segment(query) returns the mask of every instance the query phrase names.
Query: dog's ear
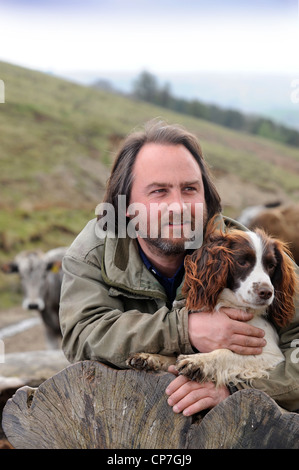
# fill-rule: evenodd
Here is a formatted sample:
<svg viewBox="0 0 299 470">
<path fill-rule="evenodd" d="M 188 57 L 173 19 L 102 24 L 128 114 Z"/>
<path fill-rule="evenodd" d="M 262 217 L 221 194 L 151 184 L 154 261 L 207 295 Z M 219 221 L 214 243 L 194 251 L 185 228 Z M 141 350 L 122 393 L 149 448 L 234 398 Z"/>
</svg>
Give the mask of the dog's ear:
<svg viewBox="0 0 299 470">
<path fill-rule="evenodd" d="M 182 294 L 186 296 L 186 307 L 191 310 L 198 310 L 205 308 L 210 311 L 214 309 L 216 305 L 218 297 L 221 292 L 226 286 L 228 277 L 232 263 L 232 252 L 229 247 L 229 236 L 218 231 L 216 232 L 208 233 L 203 246 L 199 249 L 195 250 L 192 255 L 187 255 L 185 259 L 185 281 Z"/>
<path fill-rule="evenodd" d="M 295 263 L 292 261 L 290 252 L 284 243 L 279 240 L 274 240 L 274 246 L 275 256 L 277 260 L 277 266 L 271 279 L 275 292 L 273 303 L 268 307 L 268 312 L 271 317 L 278 326 L 283 327 L 289 323 L 294 315 L 295 311 L 295 297 L 296 289 L 298 286 L 298 280 L 295 269 Z"/>
</svg>

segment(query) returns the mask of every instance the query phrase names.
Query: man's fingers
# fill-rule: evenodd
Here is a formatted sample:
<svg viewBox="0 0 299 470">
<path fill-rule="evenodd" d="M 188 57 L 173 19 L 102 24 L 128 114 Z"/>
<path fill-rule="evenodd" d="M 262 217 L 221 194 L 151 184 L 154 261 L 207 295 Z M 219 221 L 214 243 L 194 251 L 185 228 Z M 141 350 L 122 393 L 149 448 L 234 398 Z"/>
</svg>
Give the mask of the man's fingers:
<svg viewBox="0 0 299 470">
<path fill-rule="evenodd" d="M 234 334 L 231 339 L 231 343 L 229 349 L 234 352 L 238 354 L 245 355 L 257 355 L 263 353 L 263 348 L 268 342 L 262 337 L 251 336 L 247 336 L 242 334 Z M 263 330 L 260 331 L 264 334 Z"/>
<path fill-rule="evenodd" d="M 178 413 L 183 412 L 184 416 L 189 416 L 193 414 L 216 405 L 229 396 L 229 390 L 224 386 L 220 386 L 217 390 L 215 386 L 212 382 L 202 383 L 203 384 L 187 379 L 183 376 L 179 376 L 172 381 L 166 389 L 166 394 L 170 396 L 167 401 L 169 405 L 173 407 L 173 412 Z"/>
<path fill-rule="evenodd" d="M 179 376 L 178 378 L 174 380 L 166 390 L 166 394 L 169 395 L 168 402 L 170 406 L 178 405 L 182 400 L 185 400 L 184 404 L 185 406 L 183 407 L 181 402 L 174 411 L 179 412 L 186 406 L 192 403 L 196 399 L 201 398 L 202 394 L 201 390 L 204 386 L 192 381 L 183 376 Z M 186 401 L 186 399 L 190 401 Z"/>
<path fill-rule="evenodd" d="M 222 307 L 220 310 L 223 314 L 224 313 L 230 318 L 234 320 L 236 320 L 246 322 L 252 319 L 253 318 L 253 314 L 239 309 Z"/>
<path fill-rule="evenodd" d="M 184 385 L 190 381 L 189 379 L 182 375 L 180 375 L 169 384 L 165 391 L 167 395 L 171 395 L 174 393 Z M 173 367 L 172 365 L 171 367 Z"/>
<path fill-rule="evenodd" d="M 244 346 L 236 345 L 232 345 L 230 348 L 231 351 L 237 354 L 244 355 L 258 355 L 262 353 L 263 352 L 263 348 L 249 348 Z"/>
<path fill-rule="evenodd" d="M 238 354 L 245 355 L 257 355 L 262 353 L 263 349 L 267 342 L 263 337 L 250 336 L 239 334 L 234 334 L 231 339 L 231 343 L 229 349 L 234 352 Z M 260 331 L 264 334 L 263 330 Z"/>
<path fill-rule="evenodd" d="M 231 344 L 233 344 L 248 347 L 256 347 L 261 348 L 265 346 L 266 345 L 266 341 L 263 336 L 258 336 L 260 337 L 250 335 L 242 334 L 233 334 L 231 338 Z"/>
<path fill-rule="evenodd" d="M 197 389 L 192 391 L 188 393 L 183 396 L 173 404 L 173 400 L 172 397 L 168 399 L 168 404 L 173 407 L 173 412 L 178 413 L 183 412 L 184 415 L 189 415 L 189 412 L 186 410 L 194 409 L 196 405 L 197 412 L 207 408 L 212 405 L 212 399 L 207 395 L 206 391 L 203 387 L 202 389 Z"/>
<path fill-rule="evenodd" d="M 168 372 L 169 372 L 177 376 L 178 376 L 178 371 L 174 365 L 172 365 L 168 367 Z"/>
<path fill-rule="evenodd" d="M 249 324 L 238 322 L 240 321 L 235 321 L 234 320 L 232 329 L 234 334 L 236 335 L 249 337 L 258 338 L 263 338 L 266 332 L 262 329 Z"/>
</svg>

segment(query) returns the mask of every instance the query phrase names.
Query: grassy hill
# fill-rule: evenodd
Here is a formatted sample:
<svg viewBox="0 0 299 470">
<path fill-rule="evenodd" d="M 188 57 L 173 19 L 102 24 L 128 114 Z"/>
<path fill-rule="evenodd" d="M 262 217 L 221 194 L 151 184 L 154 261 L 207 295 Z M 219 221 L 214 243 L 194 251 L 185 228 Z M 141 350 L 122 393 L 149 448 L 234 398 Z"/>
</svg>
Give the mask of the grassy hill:
<svg viewBox="0 0 299 470">
<path fill-rule="evenodd" d="M 5 83 L 5 103 L 0 104 L 0 185 L 1 189 L 0 208 L 0 263 L 9 259 L 22 249 L 38 246 L 45 249 L 70 243 L 88 220 L 94 216 L 94 208 L 101 199 L 111 164 L 120 141 L 133 129 L 150 119 L 157 117 L 183 125 L 198 135 L 206 158 L 211 167 L 224 203 L 224 212 L 236 217 L 242 207 L 279 198 L 284 200 L 299 199 L 299 155 L 297 149 L 228 129 L 197 119 L 182 115 L 119 95 L 74 84 L 45 74 L 0 62 L 0 77 Z M 8 280 L 0 274 L 0 290 L 6 290 Z"/>
</svg>

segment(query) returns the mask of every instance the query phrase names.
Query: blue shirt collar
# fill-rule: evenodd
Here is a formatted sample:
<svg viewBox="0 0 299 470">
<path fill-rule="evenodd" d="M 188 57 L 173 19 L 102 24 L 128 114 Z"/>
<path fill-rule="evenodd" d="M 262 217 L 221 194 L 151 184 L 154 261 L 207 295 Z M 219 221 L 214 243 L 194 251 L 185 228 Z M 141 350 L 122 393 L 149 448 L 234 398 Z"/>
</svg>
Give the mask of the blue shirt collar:
<svg viewBox="0 0 299 470">
<path fill-rule="evenodd" d="M 181 265 L 176 272 L 173 277 L 169 278 L 160 273 L 152 264 L 147 257 L 138 243 L 139 251 L 140 255 L 143 262 L 147 268 L 156 278 L 164 288 L 167 295 L 168 299 L 171 303 L 175 300 L 176 296 L 176 291 L 182 281 L 184 274 L 184 261 Z"/>
</svg>

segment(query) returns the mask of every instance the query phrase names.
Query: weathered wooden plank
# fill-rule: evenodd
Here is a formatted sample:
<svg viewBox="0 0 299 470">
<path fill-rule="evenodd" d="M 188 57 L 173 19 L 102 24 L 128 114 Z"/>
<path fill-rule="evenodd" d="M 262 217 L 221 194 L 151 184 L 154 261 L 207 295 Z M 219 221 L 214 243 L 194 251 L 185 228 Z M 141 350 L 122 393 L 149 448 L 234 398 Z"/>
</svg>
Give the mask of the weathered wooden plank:
<svg viewBox="0 0 299 470">
<path fill-rule="evenodd" d="M 173 377 L 169 374 L 140 373 L 132 370 L 117 371 L 93 361 L 83 361 L 67 368 L 45 382 L 37 389 L 22 387 L 7 404 L 3 413 L 3 428 L 8 439 L 15 448 L 48 448 L 52 449 L 63 448 L 103 448 L 109 449 L 154 448 L 178 448 L 183 446 L 186 433 L 192 421 L 170 411 L 166 401 L 165 389 Z"/>
<path fill-rule="evenodd" d="M 299 414 L 293 413 L 283 412 L 271 398 L 264 393 L 260 391 L 252 389 L 247 389 L 236 393 L 210 411 L 198 425 L 192 426 L 188 435 L 188 440 L 187 444 L 188 448 L 209 449 L 299 449 Z"/>
<path fill-rule="evenodd" d="M 83 361 L 70 366 L 44 382 L 38 389 L 22 386 L 7 403 L 3 413 L 3 428 L 8 439 L 15 448 L 54 449 L 94 448 L 107 449 L 170 449 L 273 448 L 299 448 L 299 416 L 294 413 L 283 414 L 275 402 L 262 392 L 255 390 L 246 390 L 236 393 L 209 412 L 195 420 L 173 412 L 167 404 L 165 389 L 174 376 L 164 372 L 139 372 L 132 370 L 114 370 L 95 361 Z"/>
<path fill-rule="evenodd" d="M 52 376 L 65 368 L 69 363 L 61 350 L 44 350 L 38 351 L 21 352 L 5 354 L 5 362 L 0 363 L 0 448 L 3 448 L 4 442 L 4 435 L 1 427 L 2 415 L 2 411 L 7 401 L 19 387 L 26 385 L 36 387 Z"/>
</svg>

